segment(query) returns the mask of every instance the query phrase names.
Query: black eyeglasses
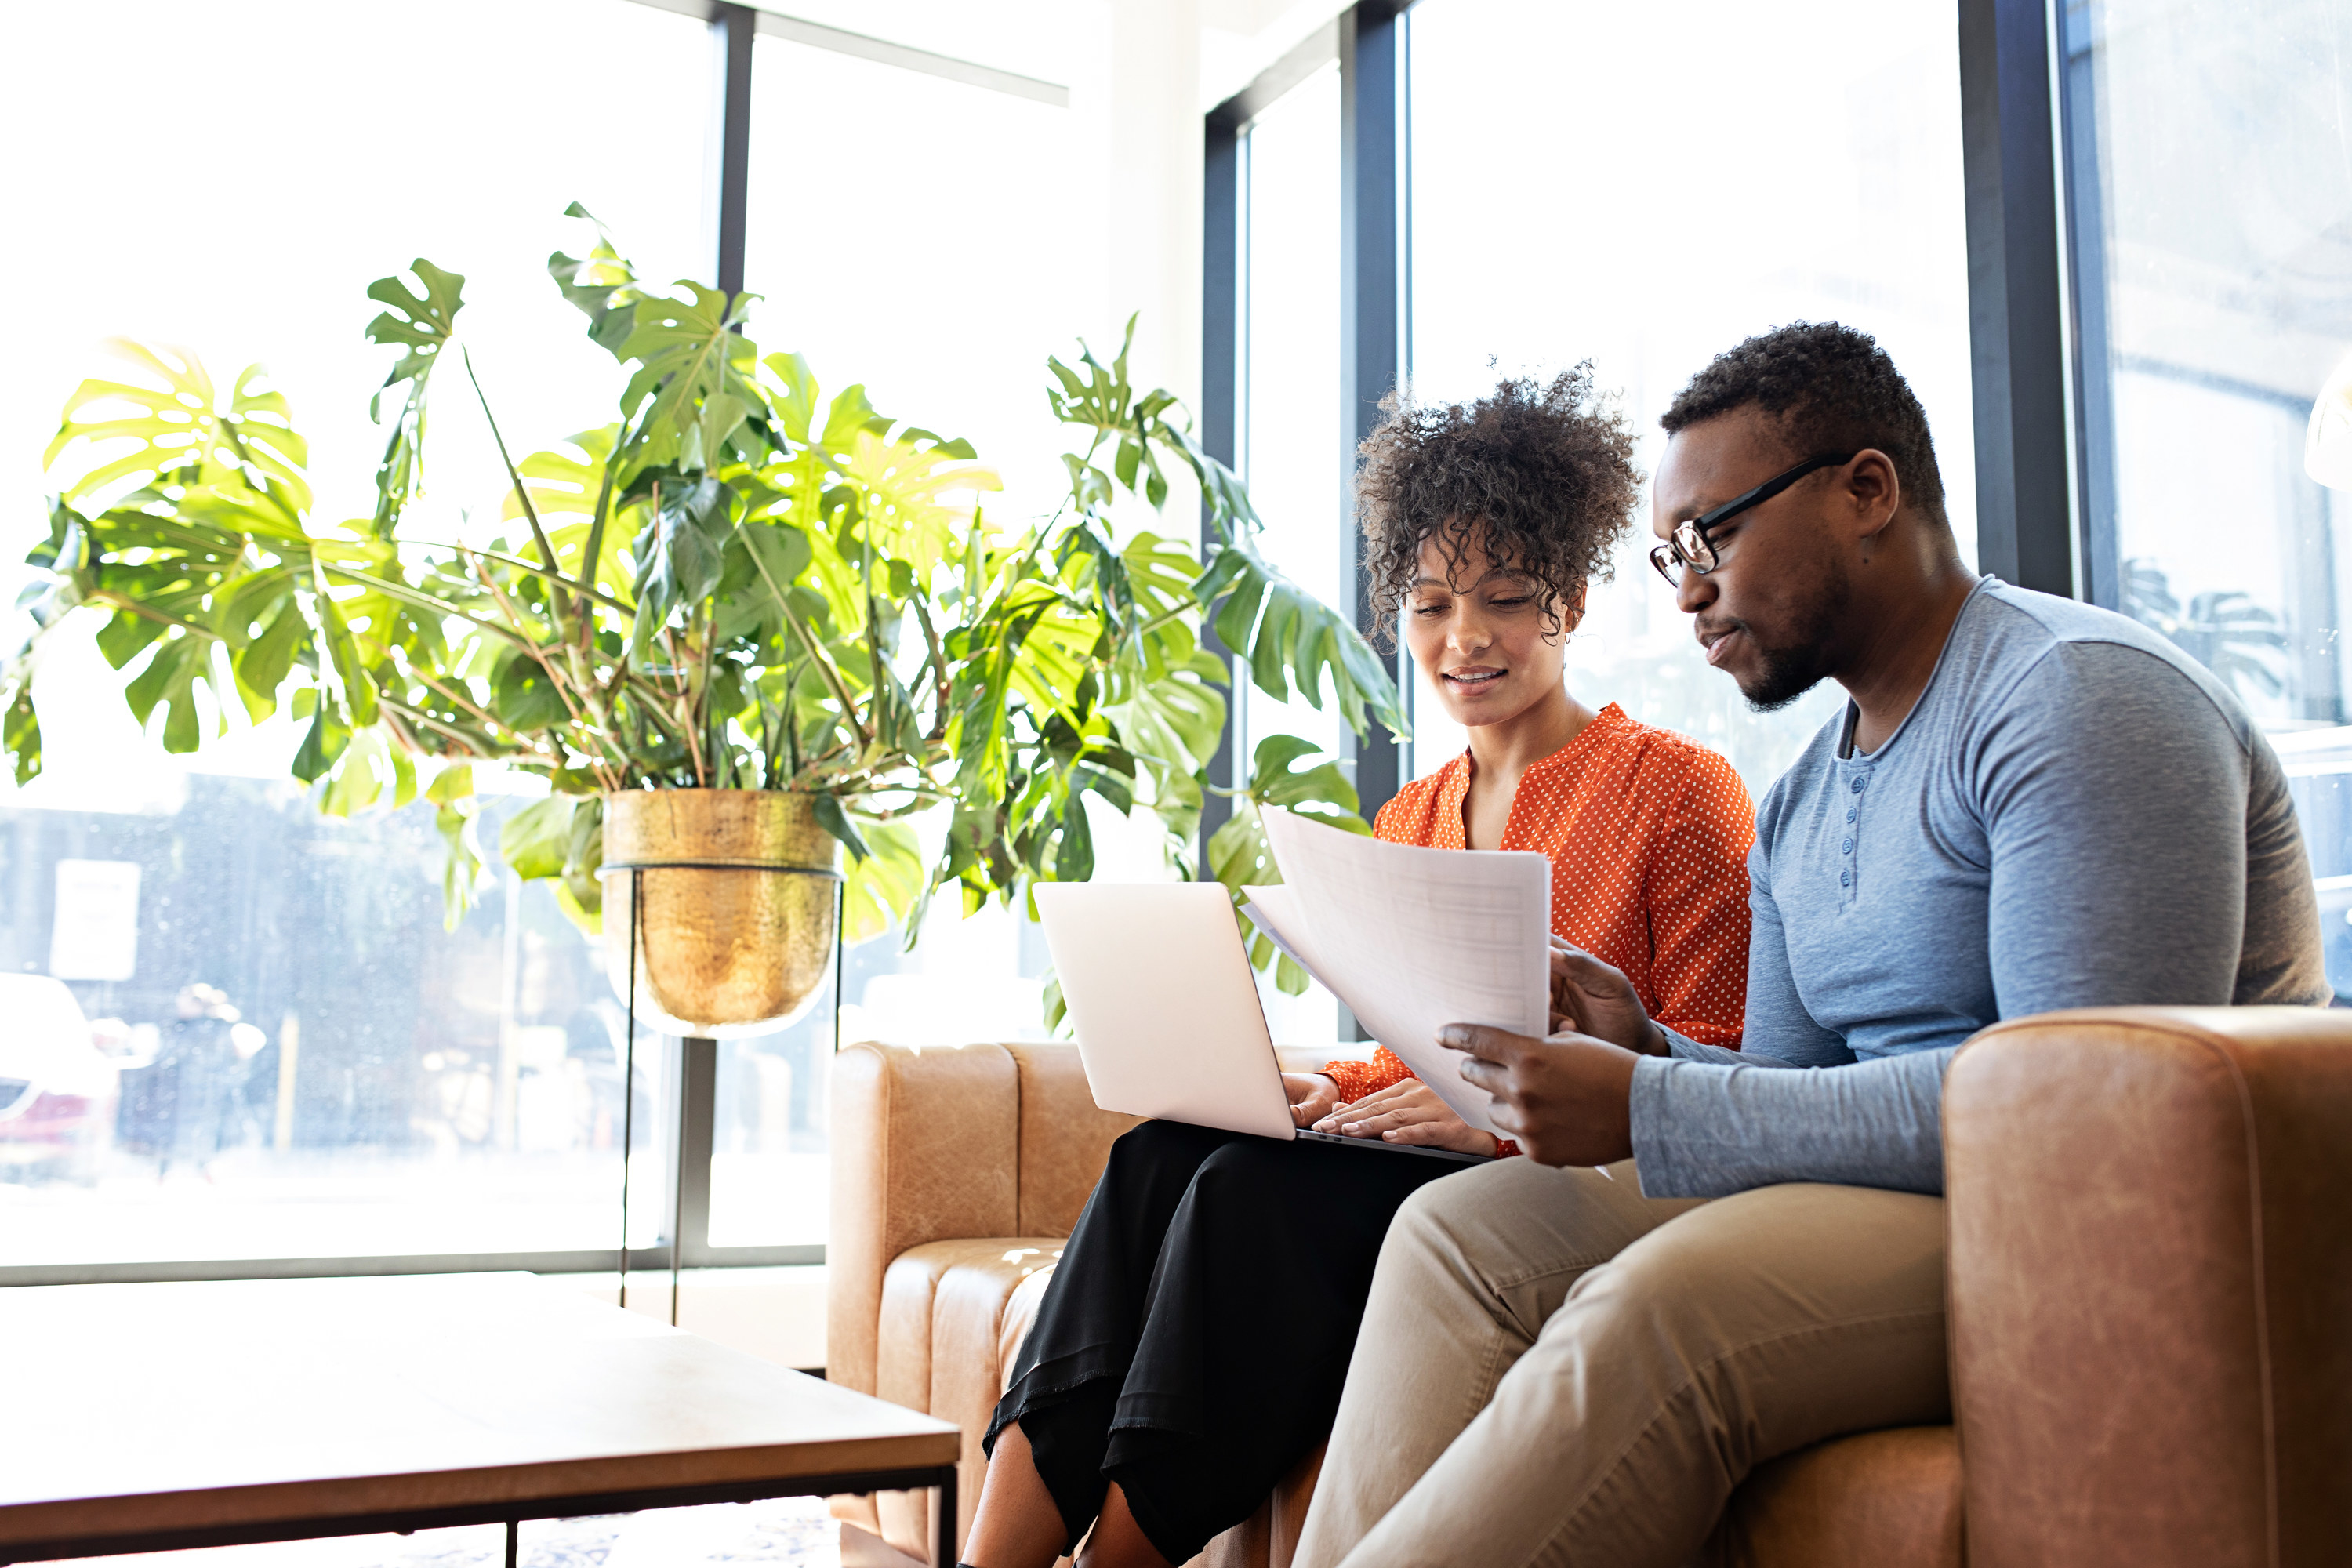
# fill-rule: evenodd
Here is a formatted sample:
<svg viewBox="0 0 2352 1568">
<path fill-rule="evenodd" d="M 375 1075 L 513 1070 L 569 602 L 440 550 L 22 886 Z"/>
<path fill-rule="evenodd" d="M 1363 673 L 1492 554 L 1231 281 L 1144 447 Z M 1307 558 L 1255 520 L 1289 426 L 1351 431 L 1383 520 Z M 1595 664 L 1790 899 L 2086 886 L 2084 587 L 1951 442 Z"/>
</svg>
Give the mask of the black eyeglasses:
<svg viewBox="0 0 2352 1568">
<path fill-rule="evenodd" d="M 1675 526 L 1668 543 L 1658 545 L 1648 553 L 1652 563 L 1669 584 L 1678 590 L 1685 571 L 1705 576 L 1719 564 L 1720 557 L 1710 532 L 1738 515 L 1773 498 L 1815 470 L 1849 463 L 1856 454 L 1817 455 L 1719 506 Z"/>
</svg>

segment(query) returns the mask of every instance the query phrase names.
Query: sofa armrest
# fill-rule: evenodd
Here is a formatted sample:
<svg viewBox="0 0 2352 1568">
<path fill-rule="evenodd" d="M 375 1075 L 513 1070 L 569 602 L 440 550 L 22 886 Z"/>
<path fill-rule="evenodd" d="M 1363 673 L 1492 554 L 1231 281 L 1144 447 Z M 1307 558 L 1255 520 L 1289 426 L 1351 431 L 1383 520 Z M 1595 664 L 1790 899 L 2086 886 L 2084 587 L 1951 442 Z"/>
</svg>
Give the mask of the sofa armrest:
<svg viewBox="0 0 2352 1568">
<path fill-rule="evenodd" d="M 1100 1173 L 1111 1142 L 1140 1119 L 1100 1110 L 1093 1102 L 1075 1046 L 1065 1044 L 972 1045 L 958 1048 L 915 1048 L 867 1043 L 845 1048 L 834 1064 L 831 1122 L 832 1186 L 828 1266 L 827 1372 L 829 1379 L 869 1394 L 877 1390 L 877 1347 L 886 1272 L 903 1253 L 927 1244 L 980 1238 L 1067 1236 Z"/>
<path fill-rule="evenodd" d="M 2171 1565 L 2340 1563 L 2352 1544 L 2352 1488 L 2343 1481 L 2352 1428 L 2352 1012 L 2271 1007 L 2098 1009 L 2012 1020 L 1978 1035 L 1949 1068 L 1944 1102 L 1955 1410 L 1963 1453 L 1969 1562 L 1976 1564 L 2106 1562 Z"/>
</svg>

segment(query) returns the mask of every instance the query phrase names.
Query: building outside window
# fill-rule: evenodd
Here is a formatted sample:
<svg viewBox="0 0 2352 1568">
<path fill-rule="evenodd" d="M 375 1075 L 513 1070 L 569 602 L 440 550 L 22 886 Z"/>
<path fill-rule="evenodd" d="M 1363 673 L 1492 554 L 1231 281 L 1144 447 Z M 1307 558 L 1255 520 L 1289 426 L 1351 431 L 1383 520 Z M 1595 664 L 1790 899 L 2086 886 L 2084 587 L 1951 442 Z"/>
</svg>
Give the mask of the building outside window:
<svg viewBox="0 0 2352 1568">
<path fill-rule="evenodd" d="M 2222 5 L 2187 0 L 2072 0 L 2062 7 L 2065 143 L 2079 352 L 2075 385 L 2085 585 L 2091 596 L 2159 629 L 2212 670 L 2267 729 L 2288 767 L 2320 893 L 2329 973 L 2339 994 L 2352 994 L 2352 731 L 2347 731 L 2345 605 L 2352 577 L 2345 531 L 2352 500 L 2352 20 L 2342 5 L 2314 0 Z"/>
</svg>

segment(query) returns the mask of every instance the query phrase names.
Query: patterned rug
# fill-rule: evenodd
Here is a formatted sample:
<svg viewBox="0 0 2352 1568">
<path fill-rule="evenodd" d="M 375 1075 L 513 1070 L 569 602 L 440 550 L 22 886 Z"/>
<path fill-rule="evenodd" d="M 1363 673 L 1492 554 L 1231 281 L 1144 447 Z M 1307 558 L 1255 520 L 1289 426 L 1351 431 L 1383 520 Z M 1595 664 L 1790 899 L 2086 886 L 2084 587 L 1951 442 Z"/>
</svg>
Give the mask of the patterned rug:
<svg viewBox="0 0 2352 1568">
<path fill-rule="evenodd" d="M 840 1568 L 838 1529 L 822 1498 L 793 1498 L 598 1517 L 529 1521 L 520 1526 L 519 1568 L 696 1568 L 702 1564 L 757 1563 L 789 1568 Z M 504 1526 L 488 1525 L 391 1534 L 300 1541 L 99 1559 L 110 1568 L 503 1568 Z"/>
</svg>

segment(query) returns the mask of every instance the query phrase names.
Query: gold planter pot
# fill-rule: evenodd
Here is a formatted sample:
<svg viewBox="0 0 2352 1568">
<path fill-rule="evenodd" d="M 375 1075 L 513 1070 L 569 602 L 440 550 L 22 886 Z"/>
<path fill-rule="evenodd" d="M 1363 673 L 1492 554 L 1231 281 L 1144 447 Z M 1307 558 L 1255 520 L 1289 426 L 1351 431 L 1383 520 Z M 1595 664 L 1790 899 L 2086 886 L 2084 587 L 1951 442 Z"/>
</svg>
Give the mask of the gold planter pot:
<svg viewBox="0 0 2352 1568">
<path fill-rule="evenodd" d="M 698 1032 L 788 1024 L 806 1013 L 826 976 L 835 941 L 837 842 L 815 822 L 812 796 L 773 791 L 667 789 L 613 793 L 604 796 L 604 930 L 616 989 L 626 986 L 633 878 L 637 883 L 634 963 L 638 1015 L 650 1020 L 656 1011 Z"/>
</svg>

